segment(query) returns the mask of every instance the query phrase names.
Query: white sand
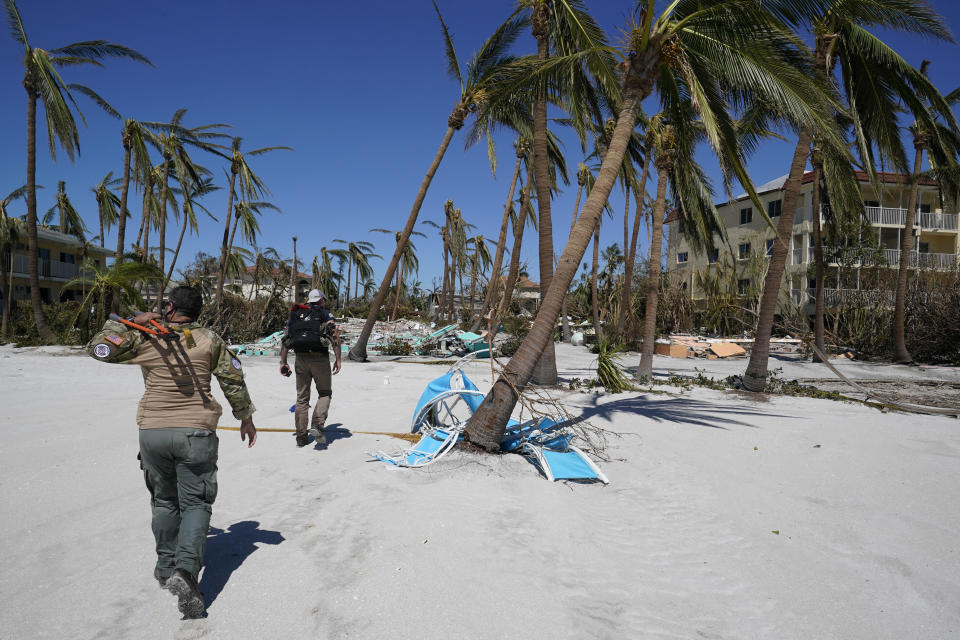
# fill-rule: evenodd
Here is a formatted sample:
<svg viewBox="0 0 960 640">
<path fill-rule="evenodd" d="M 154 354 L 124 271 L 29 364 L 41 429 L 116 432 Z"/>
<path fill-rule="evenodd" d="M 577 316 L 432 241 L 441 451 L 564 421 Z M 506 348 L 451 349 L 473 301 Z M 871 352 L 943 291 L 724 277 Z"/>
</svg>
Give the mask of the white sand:
<svg viewBox="0 0 960 640">
<path fill-rule="evenodd" d="M 290 433 L 264 433 L 250 451 L 235 432 L 221 431 L 219 487 L 202 586 L 210 608 L 206 620 L 181 621 L 172 596 L 155 585 L 148 499 L 136 458 L 135 407 L 143 385 L 137 368 L 105 365 L 66 349 L 16 349 L 1 346 L 0 534 L 6 545 L 0 561 L 0 638 L 342 638 L 437 639 L 533 638 L 922 639 L 960 637 L 960 491 L 960 420 L 881 412 L 854 404 L 796 398 L 766 398 L 700 389 L 677 395 L 564 393 L 595 424 L 624 435 L 610 441 L 609 486 L 549 483 L 520 455 L 478 456 L 457 451 L 427 470 L 398 470 L 368 459 L 364 451 L 400 447 L 402 440 L 344 431 L 405 432 L 419 392 L 445 367 L 388 362 L 346 365 L 335 381 L 330 424 L 343 430 L 326 451 L 296 448 Z M 245 359 L 258 427 L 292 427 L 293 381 L 277 374 L 277 358 Z M 562 377 L 589 376 L 591 354 L 562 344 L 557 350 Z M 706 366 L 717 374 L 741 373 L 745 362 L 679 361 L 657 357 L 657 371 Z M 846 363 L 861 378 L 867 369 L 883 379 L 959 374 Z M 791 364 L 786 377 L 830 377 L 820 365 Z M 482 390 L 490 385 L 489 368 L 477 363 L 466 370 Z M 237 425 L 227 414 L 220 424 Z"/>
</svg>

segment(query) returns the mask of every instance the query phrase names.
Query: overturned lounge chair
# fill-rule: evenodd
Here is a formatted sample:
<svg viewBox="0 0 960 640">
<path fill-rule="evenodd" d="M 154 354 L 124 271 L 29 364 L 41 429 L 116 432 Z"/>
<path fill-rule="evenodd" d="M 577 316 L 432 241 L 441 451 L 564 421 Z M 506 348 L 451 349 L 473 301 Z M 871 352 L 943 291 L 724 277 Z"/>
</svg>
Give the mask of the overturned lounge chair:
<svg viewBox="0 0 960 640">
<path fill-rule="evenodd" d="M 480 405 L 484 396 L 461 371 L 452 371 L 430 382 L 418 401 L 411 424 L 411 433 L 422 433 L 422 438 L 413 446 L 392 454 L 381 452 L 370 453 L 375 458 L 400 467 L 422 467 L 435 461 L 448 452 L 460 439 L 467 420 Z"/>
</svg>

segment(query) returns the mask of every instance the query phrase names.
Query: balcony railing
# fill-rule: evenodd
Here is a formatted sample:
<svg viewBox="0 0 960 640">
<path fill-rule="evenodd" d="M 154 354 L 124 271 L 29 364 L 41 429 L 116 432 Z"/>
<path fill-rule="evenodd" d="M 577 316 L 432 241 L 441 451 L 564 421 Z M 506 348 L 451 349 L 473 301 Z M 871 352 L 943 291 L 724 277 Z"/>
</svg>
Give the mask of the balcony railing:
<svg viewBox="0 0 960 640">
<path fill-rule="evenodd" d="M 943 253 L 924 253 L 915 251 L 911 251 L 909 255 L 908 266 L 915 268 L 927 268 L 937 270 L 953 270 L 957 268 L 957 257 L 955 254 Z M 888 265 L 895 267 L 899 265 L 901 251 L 896 249 L 883 249 L 884 258 Z"/>
<path fill-rule="evenodd" d="M 66 280 L 72 279 L 77 276 L 78 270 L 77 265 L 69 263 L 40 259 L 38 262 L 38 268 L 39 276 L 43 278 L 52 278 Z M 25 275 L 29 273 L 28 259 L 27 255 L 21 254 L 14 254 L 14 273 Z"/>
<path fill-rule="evenodd" d="M 919 223 L 922 229 L 928 229 L 955 230 L 958 228 L 958 214 L 928 213 L 921 213 Z"/>
<path fill-rule="evenodd" d="M 854 303 L 863 303 L 881 305 L 893 305 L 895 292 L 886 290 L 872 290 L 842 289 L 824 288 L 824 302 L 825 306 L 836 306 L 843 302 Z M 815 288 L 808 288 L 807 293 L 811 304 L 815 303 L 816 297 L 816 292 Z"/>
<path fill-rule="evenodd" d="M 897 225 L 904 225 L 905 221 L 906 209 L 867 206 L 865 209 L 866 215 L 869 221 L 874 224 Z"/>
</svg>

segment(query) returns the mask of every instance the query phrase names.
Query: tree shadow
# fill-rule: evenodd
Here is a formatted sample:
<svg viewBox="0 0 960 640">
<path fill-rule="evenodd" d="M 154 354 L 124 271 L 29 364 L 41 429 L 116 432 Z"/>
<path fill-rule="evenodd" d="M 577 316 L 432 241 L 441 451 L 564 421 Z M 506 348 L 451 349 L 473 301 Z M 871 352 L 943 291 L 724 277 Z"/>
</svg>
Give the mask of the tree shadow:
<svg viewBox="0 0 960 640">
<path fill-rule="evenodd" d="M 658 422 L 671 422 L 727 430 L 729 426 L 742 426 L 754 428 L 757 426 L 736 418 L 752 416 L 762 416 L 766 418 L 794 418 L 795 416 L 782 415 L 745 407 L 733 407 L 691 398 L 652 399 L 644 395 L 638 395 L 599 404 L 599 396 L 592 397 L 589 404 L 583 406 L 581 415 L 566 424 L 571 425 L 581 421 L 596 418 L 611 422 L 613 414 L 622 413 L 634 414 Z"/>
<path fill-rule="evenodd" d="M 286 540 L 279 532 L 259 529 L 259 521 L 241 521 L 229 526 L 227 530 L 210 527 L 207 539 L 205 555 L 205 566 L 199 587 L 205 596 L 207 608 L 215 601 L 233 572 L 258 548 L 257 543 L 262 543 L 276 545 Z"/>
</svg>

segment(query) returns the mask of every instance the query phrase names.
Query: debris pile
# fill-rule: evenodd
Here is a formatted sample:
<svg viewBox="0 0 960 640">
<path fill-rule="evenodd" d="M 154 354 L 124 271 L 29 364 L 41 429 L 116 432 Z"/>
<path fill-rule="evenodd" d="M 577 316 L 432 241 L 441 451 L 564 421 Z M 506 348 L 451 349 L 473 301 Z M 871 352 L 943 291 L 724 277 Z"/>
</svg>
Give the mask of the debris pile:
<svg viewBox="0 0 960 640">
<path fill-rule="evenodd" d="M 704 358 L 711 359 L 737 357 L 745 356 L 753 346 L 754 338 L 723 338 L 707 337 L 684 334 L 673 334 L 667 339 L 658 339 L 655 348 L 655 354 L 678 358 Z M 782 338 L 770 338 L 770 351 L 777 353 L 794 353 L 798 351 L 801 344 L 801 340 L 788 337 Z"/>
</svg>

